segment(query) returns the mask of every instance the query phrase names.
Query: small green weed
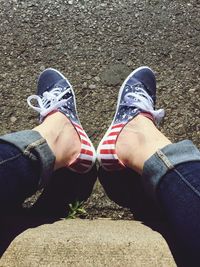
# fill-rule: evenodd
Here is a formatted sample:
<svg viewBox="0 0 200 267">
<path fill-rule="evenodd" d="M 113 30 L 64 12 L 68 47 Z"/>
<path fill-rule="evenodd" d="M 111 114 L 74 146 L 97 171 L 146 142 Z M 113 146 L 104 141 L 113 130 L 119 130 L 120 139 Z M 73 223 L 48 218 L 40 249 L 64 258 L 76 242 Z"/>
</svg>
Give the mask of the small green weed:
<svg viewBox="0 0 200 267">
<path fill-rule="evenodd" d="M 75 201 L 73 204 L 69 204 L 69 212 L 66 218 L 67 219 L 74 219 L 78 217 L 85 216 L 87 213 L 83 206 L 84 202 Z"/>
</svg>

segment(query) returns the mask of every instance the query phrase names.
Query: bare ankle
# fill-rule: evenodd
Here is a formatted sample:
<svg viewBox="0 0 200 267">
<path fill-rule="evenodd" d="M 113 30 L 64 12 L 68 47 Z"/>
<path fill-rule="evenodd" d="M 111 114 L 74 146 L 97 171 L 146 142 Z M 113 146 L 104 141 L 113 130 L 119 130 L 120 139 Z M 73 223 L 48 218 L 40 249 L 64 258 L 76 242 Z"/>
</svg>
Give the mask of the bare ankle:
<svg viewBox="0 0 200 267">
<path fill-rule="evenodd" d="M 55 164 L 54 168 L 55 170 L 62 167 L 70 165 L 76 158 L 80 152 L 80 140 L 78 135 L 76 131 L 70 121 L 61 113 L 57 112 L 57 113 L 53 114 L 46 118 L 42 124 L 34 128 L 33 130 L 38 131 L 47 142 L 49 146 L 54 154 L 56 158 Z"/>
<path fill-rule="evenodd" d="M 120 160 L 127 166 L 133 169 L 141 174 L 143 169 L 144 163 L 147 159 L 151 157 L 156 151 L 171 143 L 156 127 L 153 122 L 149 119 L 140 115 L 139 115 L 126 125 L 120 134 L 116 146 L 117 154 Z"/>
</svg>

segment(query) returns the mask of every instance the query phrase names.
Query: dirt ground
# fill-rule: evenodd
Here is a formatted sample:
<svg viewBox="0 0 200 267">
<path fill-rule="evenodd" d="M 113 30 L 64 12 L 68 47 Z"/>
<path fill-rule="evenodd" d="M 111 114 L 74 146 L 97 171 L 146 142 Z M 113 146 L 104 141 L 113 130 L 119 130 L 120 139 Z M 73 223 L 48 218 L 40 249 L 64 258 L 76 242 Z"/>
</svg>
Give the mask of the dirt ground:
<svg viewBox="0 0 200 267">
<path fill-rule="evenodd" d="M 200 65 L 199 61 L 200 47 L 200 0 L 122 0 L 118 1 L 90 0 L 23 0 L 0 0 L 0 97 L 1 101 L 0 112 L 0 133 L 3 134 L 24 129 L 29 129 L 37 124 L 37 115 L 27 107 L 26 98 L 35 92 L 37 77 L 41 71 L 48 67 L 53 67 L 58 69 L 66 75 L 74 86 L 77 97 L 78 111 L 82 124 L 96 146 L 100 140 L 111 121 L 115 111 L 115 105 L 120 84 L 130 71 L 142 65 L 149 65 L 156 73 L 158 84 L 158 97 L 157 106 L 166 108 L 166 116 L 161 130 L 173 141 L 189 138 L 200 148 Z M 127 191 L 132 182 L 128 177 L 129 175 L 121 173 L 115 181 L 110 175 L 107 180 L 101 181 L 106 191 L 97 181 L 92 194 L 84 206 L 90 218 L 98 217 L 125 218 L 136 218 L 138 206 L 142 217 L 148 215 L 148 199 L 141 203 L 139 198 L 144 196 L 142 189 L 136 185 L 132 192 Z M 133 207 L 133 201 L 137 202 L 137 207 Z M 117 194 L 113 193 L 114 188 L 117 188 Z M 137 184 L 141 182 L 136 176 Z M 133 196 L 135 189 L 137 198 Z M 81 184 L 76 185 L 81 190 Z"/>
</svg>

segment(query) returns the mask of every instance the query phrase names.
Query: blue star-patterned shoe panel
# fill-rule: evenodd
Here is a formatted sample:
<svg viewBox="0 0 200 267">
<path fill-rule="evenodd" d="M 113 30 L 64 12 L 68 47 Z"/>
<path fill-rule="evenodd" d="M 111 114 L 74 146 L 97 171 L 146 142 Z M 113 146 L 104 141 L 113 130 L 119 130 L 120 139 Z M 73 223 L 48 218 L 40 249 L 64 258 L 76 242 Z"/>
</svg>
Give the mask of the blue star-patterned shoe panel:
<svg viewBox="0 0 200 267">
<path fill-rule="evenodd" d="M 73 92 L 73 90 L 71 86 L 67 81 L 68 80 L 63 79 L 54 85 L 52 89 L 55 88 L 59 88 L 63 93 L 66 89 L 70 89 L 69 90 L 62 98 L 62 99 L 66 99 L 68 100 L 67 103 L 62 106 L 63 107 L 58 108 L 61 112 L 65 114 L 69 119 L 76 123 L 80 124 L 77 113 L 76 108 L 75 100 L 75 96 Z"/>
<path fill-rule="evenodd" d="M 132 93 L 142 92 L 141 91 L 141 89 L 146 90 L 145 86 L 143 84 L 133 77 L 131 77 L 126 83 L 123 88 L 122 90 L 120 99 L 118 103 L 118 107 L 116 112 L 114 120 L 114 124 L 125 123 L 126 123 L 135 117 L 140 112 L 139 108 L 134 106 L 134 102 L 135 104 L 138 100 L 135 98 L 130 99 L 131 101 L 127 101 L 127 95 L 129 95 Z"/>
</svg>

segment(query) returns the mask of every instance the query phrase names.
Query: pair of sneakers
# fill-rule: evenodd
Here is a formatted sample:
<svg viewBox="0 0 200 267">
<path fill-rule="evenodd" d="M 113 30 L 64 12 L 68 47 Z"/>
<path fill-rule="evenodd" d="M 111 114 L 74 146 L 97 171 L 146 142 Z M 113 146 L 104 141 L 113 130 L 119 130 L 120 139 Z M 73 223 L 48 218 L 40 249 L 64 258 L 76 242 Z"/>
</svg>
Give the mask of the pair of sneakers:
<svg viewBox="0 0 200 267">
<path fill-rule="evenodd" d="M 113 171 L 122 169 L 126 167 L 119 159 L 116 152 L 116 144 L 119 134 L 127 123 L 139 114 L 142 114 L 150 119 L 155 123 L 159 123 L 164 116 L 164 109 L 155 110 L 156 92 L 156 81 L 154 73 L 149 67 L 144 66 L 135 70 L 126 78 L 121 87 L 119 92 L 115 115 L 111 124 L 99 145 L 96 152 L 92 143 L 88 136 L 82 127 L 77 112 L 75 95 L 72 86 L 66 77 L 56 69 L 48 68 L 41 73 L 38 80 L 37 95 L 32 95 L 28 97 L 27 101 L 30 107 L 40 113 L 40 123 L 50 114 L 56 111 L 62 112 L 71 122 L 79 136 L 81 144 L 80 154 L 78 156 L 71 164 L 66 167 L 75 172 L 84 173 L 89 172 L 95 163 L 97 157 L 100 164 L 106 171 Z M 33 100 L 37 101 L 37 105 L 33 105 Z"/>
</svg>

